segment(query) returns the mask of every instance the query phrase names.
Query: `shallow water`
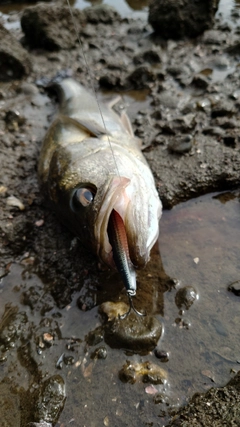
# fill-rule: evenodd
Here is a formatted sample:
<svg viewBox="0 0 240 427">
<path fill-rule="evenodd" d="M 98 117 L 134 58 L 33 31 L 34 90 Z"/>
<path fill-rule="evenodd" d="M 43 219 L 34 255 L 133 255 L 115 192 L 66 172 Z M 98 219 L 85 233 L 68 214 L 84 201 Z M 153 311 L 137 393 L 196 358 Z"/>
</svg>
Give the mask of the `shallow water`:
<svg viewBox="0 0 240 427">
<path fill-rule="evenodd" d="M 161 223 L 161 233 L 159 241 L 163 266 L 169 276 L 178 280 L 180 284 L 174 289 L 161 295 L 159 307 L 153 311 L 159 311 L 154 315 L 164 324 L 164 334 L 159 343 L 159 349 L 169 353 L 169 361 L 163 364 L 152 353 L 146 356 L 132 355 L 121 350 L 112 349 L 102 342 L 92 347 L 86 343 L 86 335 L 100 325 L 100 320 L 97 307 L 85 312 L 79 310 L 76 303 L 81 292 L 75 295 L 71 304 L 63 309 L 58 309 L 51 297 L 47 297 L 48 307 L 43 315 L 44 300 L 48 291 L 48 285 L 42 283 L 38 277 L 22 265 L 12 264 L 9 275 L 2 279 L 0 290 L 1 305 L 0 316 L 2 317 L 5 305 L 11 302 L 12 307 L 18 307 L 20 312 L 25 312 L 28 318 L 27 329 L 31 330 L 31 353 L 38 366 L 38 371 L 43 377 L 60 373 L 66 382 L 67 400 L 59 421 L 60 425 L 85 426 L 113 426 L 142 425 L 165 426 L 168 418 L 163 412 L 167 409 L 165 403 L 155 403 L 156 397 L 146 393 L 147 384 L 140 382 L 133 384 L 123 384 L 118 377 L 118 373 L 126 361 L 151 361 L 158 364 L 168 373 L 168 384 L 155 386 L 158 393 L 173 406 L 183 403 L 197 391 L 203 391 L 213 386 L 224 385 L 239 368 L 240 358 L 239 342 L 240 338 L 239 324 L 240 320 L 239 297 L 233 295 L 227 289 L 227 284 L 240 279 L 240 215 L 239 192 L 219 194 L 209 194 L 179 205 L 169 211 L 164 211 Z M 8 356 L 8 361 L 0 364 L 0 379 L 7 376 L 18 389 L 34 387 L 36 376 L 29 367 L 20 364 L 18 347 L 23 345 L 23 341 L 16 340 L 14 346 L 2 354 Z M 194 286 L 198 294 L 198 298 L 190 308 L 180 315 L 175 300 L 177 289 L 188 285 Z M 140 293 L 145 281 L 151 282 L 152 278 L 160 273 L 155 253 L 149 268 L 151 274 L 139 277 Z M 51 332 L 54 337 L 53 345 L 40 352 L 36 352 L 38 339 L 45 332 Z M 106 346 L 108 357 L 104 360 L 92 360 L 90 356 L 98 346 Z M 69 366 L 66 362 L 59 371 L 56 367 L 56 363 L 63 353 L 74 358 Z M 31 308 L 29 302 L 24 296 L 33 288 L 37 291 L 38 296 Z M 102 286 L 114 286 L 115 276 L 103 275 Z M 112 298 L 110 289 L 105 298 Z M 176 322 L 176 318 L 181 318 L 182 322 Z M 96 295 L 97 299 L 101 300 L 102 296 Z"/>
</svg>

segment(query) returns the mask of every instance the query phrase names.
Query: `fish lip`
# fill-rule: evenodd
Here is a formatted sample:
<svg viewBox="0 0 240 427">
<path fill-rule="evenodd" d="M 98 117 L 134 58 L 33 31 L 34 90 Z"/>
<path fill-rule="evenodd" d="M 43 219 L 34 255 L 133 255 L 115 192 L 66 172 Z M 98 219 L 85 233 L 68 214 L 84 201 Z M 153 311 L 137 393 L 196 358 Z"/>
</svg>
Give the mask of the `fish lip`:
<svg viewBox="0 0 240 427">
<path fill-rule="evenodd" d="M 124 221 L 127 211 L 128 204 L 130 200 L 128 196 L 125 191 L 126 187 L 130 184 L 130 179 L 125 177 L 113 176 L 109 184 L 95 223 L 94 228 L 94 233 L 97 243 L 97 254 L 102 261 L 112 267 L 115 267 L 112 254 L 112 247 L 109 242 L 107 230 L 108 226 L 110 214 L 114 208 L 117 211 Z"/>
</svg>

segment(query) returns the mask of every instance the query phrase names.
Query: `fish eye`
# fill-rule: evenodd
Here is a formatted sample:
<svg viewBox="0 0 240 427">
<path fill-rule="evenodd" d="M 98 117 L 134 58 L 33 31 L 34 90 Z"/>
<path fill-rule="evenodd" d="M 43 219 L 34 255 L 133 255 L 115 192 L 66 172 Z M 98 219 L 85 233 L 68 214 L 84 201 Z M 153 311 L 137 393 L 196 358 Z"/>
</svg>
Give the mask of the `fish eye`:
<svg viewBox="0 0 240 427">
<path fill-rule="evenodd" d="M 86 207 L 90 205 L 93 201 L 95 196 L 95 193 L 93 189 L 89 188 L 79 188 L 75 190 L 72 197 L 72 204 L 74 209 L 78 209 L 80 207 Z"/>
</svg>

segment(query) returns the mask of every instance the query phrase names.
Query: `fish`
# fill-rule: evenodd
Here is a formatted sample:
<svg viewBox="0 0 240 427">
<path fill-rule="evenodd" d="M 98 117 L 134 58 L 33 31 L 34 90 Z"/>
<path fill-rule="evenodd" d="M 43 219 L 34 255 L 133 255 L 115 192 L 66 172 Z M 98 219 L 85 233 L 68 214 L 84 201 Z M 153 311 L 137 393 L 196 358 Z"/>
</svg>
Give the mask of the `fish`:
<svg viewBox="0 0 240 427">
<path fill-rule="evenodd" d="M 99 103 L 98 99 L 73 78 L 66 78 L 54 85 L 60 99 L 60 104 L 57 116 L 50 126 L 44 138 L 39 158 L 38 171 L 40 186 L 46 198 L 62 222 L 81 240 L 82 244 L 90 248 L 102 262 L 112 268 L 117 268 L 121 275 L 129 297 L 130 307 L 134 309 L 131 299 L 136 293 L 136 278 L 135 269 L 143 268 L 149 260 L 151 249 L 159 236 L 159 222 L 162 212 L 162 206 L 150 168 L 141 150 L 141 142 L 134 134 L 129 118 L 125 112 L 120 115 L 115 112 L 113 108 L 115 101 L 108 103 Z"/>
</svg>

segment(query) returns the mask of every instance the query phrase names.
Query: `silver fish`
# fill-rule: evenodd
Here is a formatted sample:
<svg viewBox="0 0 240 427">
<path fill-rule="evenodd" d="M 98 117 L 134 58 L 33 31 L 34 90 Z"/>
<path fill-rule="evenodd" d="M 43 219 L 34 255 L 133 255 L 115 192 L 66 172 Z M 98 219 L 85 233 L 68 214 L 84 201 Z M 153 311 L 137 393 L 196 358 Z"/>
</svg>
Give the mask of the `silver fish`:
<svg viewBox="0 0 240 427">
<path fill-rule="evenodd" d="M 140 148 L 140 140 L 134 136 L 129 119 L 125 113 L 120 116 L 114 111 L 110 105 L 101 104 L 101 115 L 97 100 L 81 85 L 69 78 L 64 80 L 56 86 L 60 96 L 60 104 L 59 113 L 49 129 L 44 139 L 40 155 L 39 166 L 39 177 L 42 189 L 62 221 L 78 236 L 85 245 L 90 246 L 102 261 L 112 267 L 116 264 L 121 273 L 117 251 L 114 247 L 114 231 L 119 223 L 125 234 L 127 241 L 129 283 L 125 282 L 128 293 L 134 295 L 136 288 L 136 282 L 134 270 L 131 265 L 137 268 L 142 268 L 148 262 L 151 249 L 159 235 L 159 220 L 161 216 L 162 206 L 154 182 L 153 176 Z M 121 274 L 126 280 L 126 272 Z"/>
</svg>

